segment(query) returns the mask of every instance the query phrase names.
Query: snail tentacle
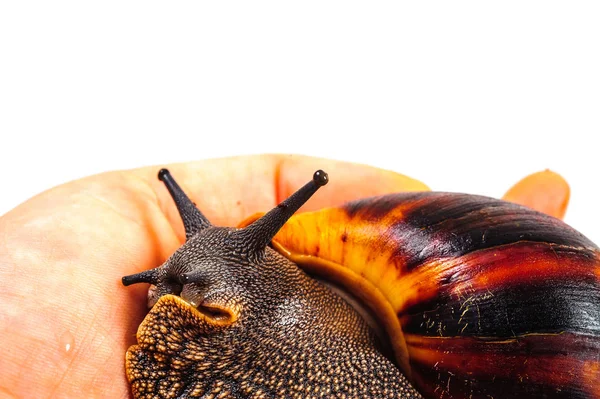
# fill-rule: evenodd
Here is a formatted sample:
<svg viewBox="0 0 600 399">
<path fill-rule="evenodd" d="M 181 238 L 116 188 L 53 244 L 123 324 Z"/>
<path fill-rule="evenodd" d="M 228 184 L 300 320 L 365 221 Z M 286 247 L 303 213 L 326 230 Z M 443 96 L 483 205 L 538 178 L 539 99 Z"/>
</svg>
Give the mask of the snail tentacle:
<svg viewBox="0 0 600 399">
<path fill-rule="evenodd" d="M 317 170 L 313 175 L 313 179 L 289 197 L 259 219 L 250 225 L 236 232 L 236 239 L 240 239 L 246 242 L 245 246 L 252 252 L 261 252 L 270 243 L 272 239 L 287 221 L 300 207 L 306 203 L 319 188 L 327 184 L 329 180 L 327 173 L 321 170 Z"/>
<path fill-rule="evenodd" d="M 161 169 L 158 174 L 158 178 L 164 183 L 175 203 L 183 222 L 186 234 L 186 239 L 189 239 L 199 231 L 212 226 L 210 222 L 195 205 L 178 184 L 167 169 Z"/>
<path fill-rule="evenodd" d="M 156 284 L 159 280 L 159 274 L 157 269 L 149 269 L 151 270 L 146 270 L 139 273 L 126 276 L 122 277 L 122 282 L 124 286 L 128 286 L 134 284 L 141 283 L 145 283 Z"/>
</svg>

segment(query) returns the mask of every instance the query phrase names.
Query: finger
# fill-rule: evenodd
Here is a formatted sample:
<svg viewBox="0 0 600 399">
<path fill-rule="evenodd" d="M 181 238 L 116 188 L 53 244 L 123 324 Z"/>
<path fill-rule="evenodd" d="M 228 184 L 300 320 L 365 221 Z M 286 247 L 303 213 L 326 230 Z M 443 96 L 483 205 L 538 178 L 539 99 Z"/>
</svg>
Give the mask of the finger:
<svg viewBox="0 0 600 399">
<path fill-rule="evenodd" d="M 207 160 L 166 166 L 183 189 L 213 224 L 221 226 L 235 226 L 250 215 L 269 210 L 311 179 L 315 170 L 322 169 L 329 173 L 330 183 L 319 191 L 302 210 L 310 210 L 336 205 L 349 200 L 399 191 L 419 191 L 430 190 L 426 185 L 416 180 L 394 172 L 359 164 L 297 155 L 253 155 Z M 156 176 L 160 167 L 154 166 L 131 171 L 149 182 L 157 194 L 161 207 L 171 222 L 180 238 L 184 239 L 184 231 L 177 211 L 168 193 Z"/>
<path fill-rule="evenodd" d="M 565 215 L 570 196 L 570 189 L 568 184 L 564 178 L 558 174 L 549 170 L 545 170 L 530 175 L 524 178 L 511 187 L 503 197 L 503 199 L 512 202 L 523 205 L 555 217 L 562 219 Z"/>
</svg>

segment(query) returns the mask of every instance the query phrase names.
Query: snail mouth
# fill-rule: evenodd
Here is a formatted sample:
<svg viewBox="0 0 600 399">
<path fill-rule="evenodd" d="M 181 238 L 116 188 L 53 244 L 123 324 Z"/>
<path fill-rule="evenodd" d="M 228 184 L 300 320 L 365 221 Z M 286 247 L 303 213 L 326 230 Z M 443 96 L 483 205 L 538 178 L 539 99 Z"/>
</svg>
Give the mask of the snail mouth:
<svg viewBox="0 0 600 399">
<path fill-rule="evenodd" d="M 152 307 L 138 329 L 138 342 L 141 334 L 147 333 L 154 323 L 161 325 L 171 324 L 181 318 L 185 317 L 191 320 L 195 320 L 199 326 L 208 327 L 225 327 L 230 325 L 237 321 L 237 314 L 230 309 L 219 304 L 203 301 L 198 304 L 194 301 L 183 297 L 170 294 L 167 294 L 160 297 Z M 170 328 L 176 327 L 172 325 Z"/>
<path fill-rule="evenodd" d="M 232 309 L 217 303 L 213 303 L 209 301 L 200 299 L 193 296 L 187 296 L 184 290 L 179 296 L 177 296 L 170 294 L 159 296 L 159 290 L 155 285 L 151 285 L 148 291 L 148 299 L 147 301 L 148 309 L 153 309 L 162 298 L 171 296 L 182 300 L 179 306 L 189 306 L 196 309 L 200 314 L 197 316 L 205 318 L 207 322 L 220 323 L 227 323 L 231 324 L 237 320 L 237 313 Z"/>
<path fill-rule="evenodd" d="M 189 371 L 195 361 L 201 361 L 207 353 L 199 348 L 210 347 L 216 336 L 231 324 L 231 317 L 217 310 L 200 310 L 180 297 L 170 294 L 160 297 L 138 328 L 137 337 L 137 344 L 130 347 L 127 352 L 125 365 L 127 378 L 131 386 L 134 397 L 171 397 L 169 389 L 176 389 L 175 385 L 184 386 L 194 383 L 189 381 Z M 165 370 L 170 370 L 167 378 L 164 374 Z"/>
<path fill-rule="evenodd" d="M 183 295 L 179 298 L 182 300 L 188 305 L 194 308 L 198 313 L 198 317 L 204 318 L 204 321 L 218 325 L 229 325 L 234 323 L 238 317 L 234 309 L 224 306 L 219 303 L 212 302 L 205 299 L 198 302 L 194 300 L 187 298 Z"/>
<path fill-rule="evenodd" d="M 159 298 L 139 326 L 137 333 L 137 345 L 130 346 L 126 355 L 126 367 L 127 377 L 132 386 L 144 387 L 145 382 L 149 375 L 153 375 L 153 371 L 163 370 L 167 366 L 166 362 L 184 363 L 189 360 L 184 356 L 189 356 L 196 344 L 211 339 L 210 335 L 217 335 L 236 321 L 236 314 L 227 309 L 211 304 L 202 304 L 197 307 L 179 296 L 168 294 Z"/>
</svg>

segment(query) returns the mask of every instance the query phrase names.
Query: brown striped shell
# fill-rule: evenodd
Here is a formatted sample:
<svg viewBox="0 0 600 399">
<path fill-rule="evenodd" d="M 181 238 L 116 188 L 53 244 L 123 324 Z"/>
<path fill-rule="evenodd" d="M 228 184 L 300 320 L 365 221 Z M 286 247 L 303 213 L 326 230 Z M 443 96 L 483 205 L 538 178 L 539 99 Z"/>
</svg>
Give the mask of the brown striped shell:
<svg viewBox="0 0 600 399">
<path fill-rule="evenodd" d="M 387 332 L 400 367 L 427 398 L 600 398 L 600 250 L 594 243 L 558 219 L 509 202 L 478 196 L 448 193 L 424 192 L 396 194 L 354 201 L 338 208 L 298 214 L 291 218 L 274 238 L 273 246 L 306 270 L 343 286 L 370 307 Z"/>
</svg>

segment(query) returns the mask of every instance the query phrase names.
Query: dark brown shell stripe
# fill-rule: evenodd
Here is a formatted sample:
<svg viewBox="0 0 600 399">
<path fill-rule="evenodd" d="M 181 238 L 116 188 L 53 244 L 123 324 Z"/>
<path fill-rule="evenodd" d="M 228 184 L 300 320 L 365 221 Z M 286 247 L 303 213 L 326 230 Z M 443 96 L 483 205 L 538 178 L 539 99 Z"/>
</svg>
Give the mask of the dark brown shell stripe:
<svg viewBox="0 0 600 399">
<path fill-rule="evenodd" d="M 420 298 L 415 298 L 398 312 L 405 332 L 433 336 L 448 336 L 511 337 L 531 333 L 555 333 L 563 331 L 600 335 L 600 285 L 594 271 L 598 261 L 570 248 L 550 246 L 546 243 L 518 243 L 480 251 L 442 262 L 430 262 L 427 269 L 437 271 L 438 279 L 423 283 L 419 288 Z M 412 273 L 413 281 L 421 273 L 417 270 Z"/>
<path fill-rule="evenodd" d="M 599 249 L 584 236 L 561 221 L 543 214 L 518 205 L 486 197 L 460 194 L 426 192 L 428 193 L 404 193 L 365 199 L 349 203 L 344 208 L 352 219 L 367 220 L 377 224 L 382 221 L 389 223 L 388 235 L 396 245 L 395 255 L 407 271 L 425 264 L 431 259 L 457 257 L 473 251 L 521 241 L 532 241 L 566 245 L 577 248 L 584 248 L 594 251 Z M 400 218 L 388 218 L 394 214 Z M 392 263 L 396 263 L 396 259 L 391 258 Z"/>
<path fill-rule="evenodd" d="M 509 398 L 537 397 L 550 398 L 596 398 L 600 393 L 598 384 L 599 368 L 597 355 L 600 348 L 597 337 L 565 333 L 558 335 L 530 335 L 502 341 L 487 341 L 469 337 L 436 338 L 407 335 L 412 358 L 413 375 L 417 380 L 423 394 L 427 397 L 475 398 L 482 397 Z"/>
<path fill-rule="evenodd" d="M 418 387 L 429 398 L 506 398 L 515 397 L 558 398 L 600 398 L 600 249 L 585 237 L 559 220 L 521 206 L 485 197 L 459 194 L 426 192 L 396 194 L 359 200 L 338 208 L 297 215 L 289 221 L 275 238 L 276 245 L 310 272 L 335 280 L 345 275 L 342 284 L 351 290 L 370 293 L 362 296 L 380 317 L 396 313 L 399 323 L 385 324 L 391 335 L 403 341 L 392 342 L 400 365 L 407 367 Z"/>
<path fill-rule="evenodd" d="M 407 341 L 413 375 L 424 390 L 437 397 L 543 397 L 585 398 L 600 394 L 593 386 L 600 385 L 600 264 L 597 247 L 582 235 L 559 220 L 514 204 L 483 197 L 443 193 L 397 194 L 349 203 L 345 209 L 351 219 L 387 225 L 387 245 L 392 247 L 390 260 L 413 285 L 406 290 L 419 294 L 396 309 Z"/>
</svg>

